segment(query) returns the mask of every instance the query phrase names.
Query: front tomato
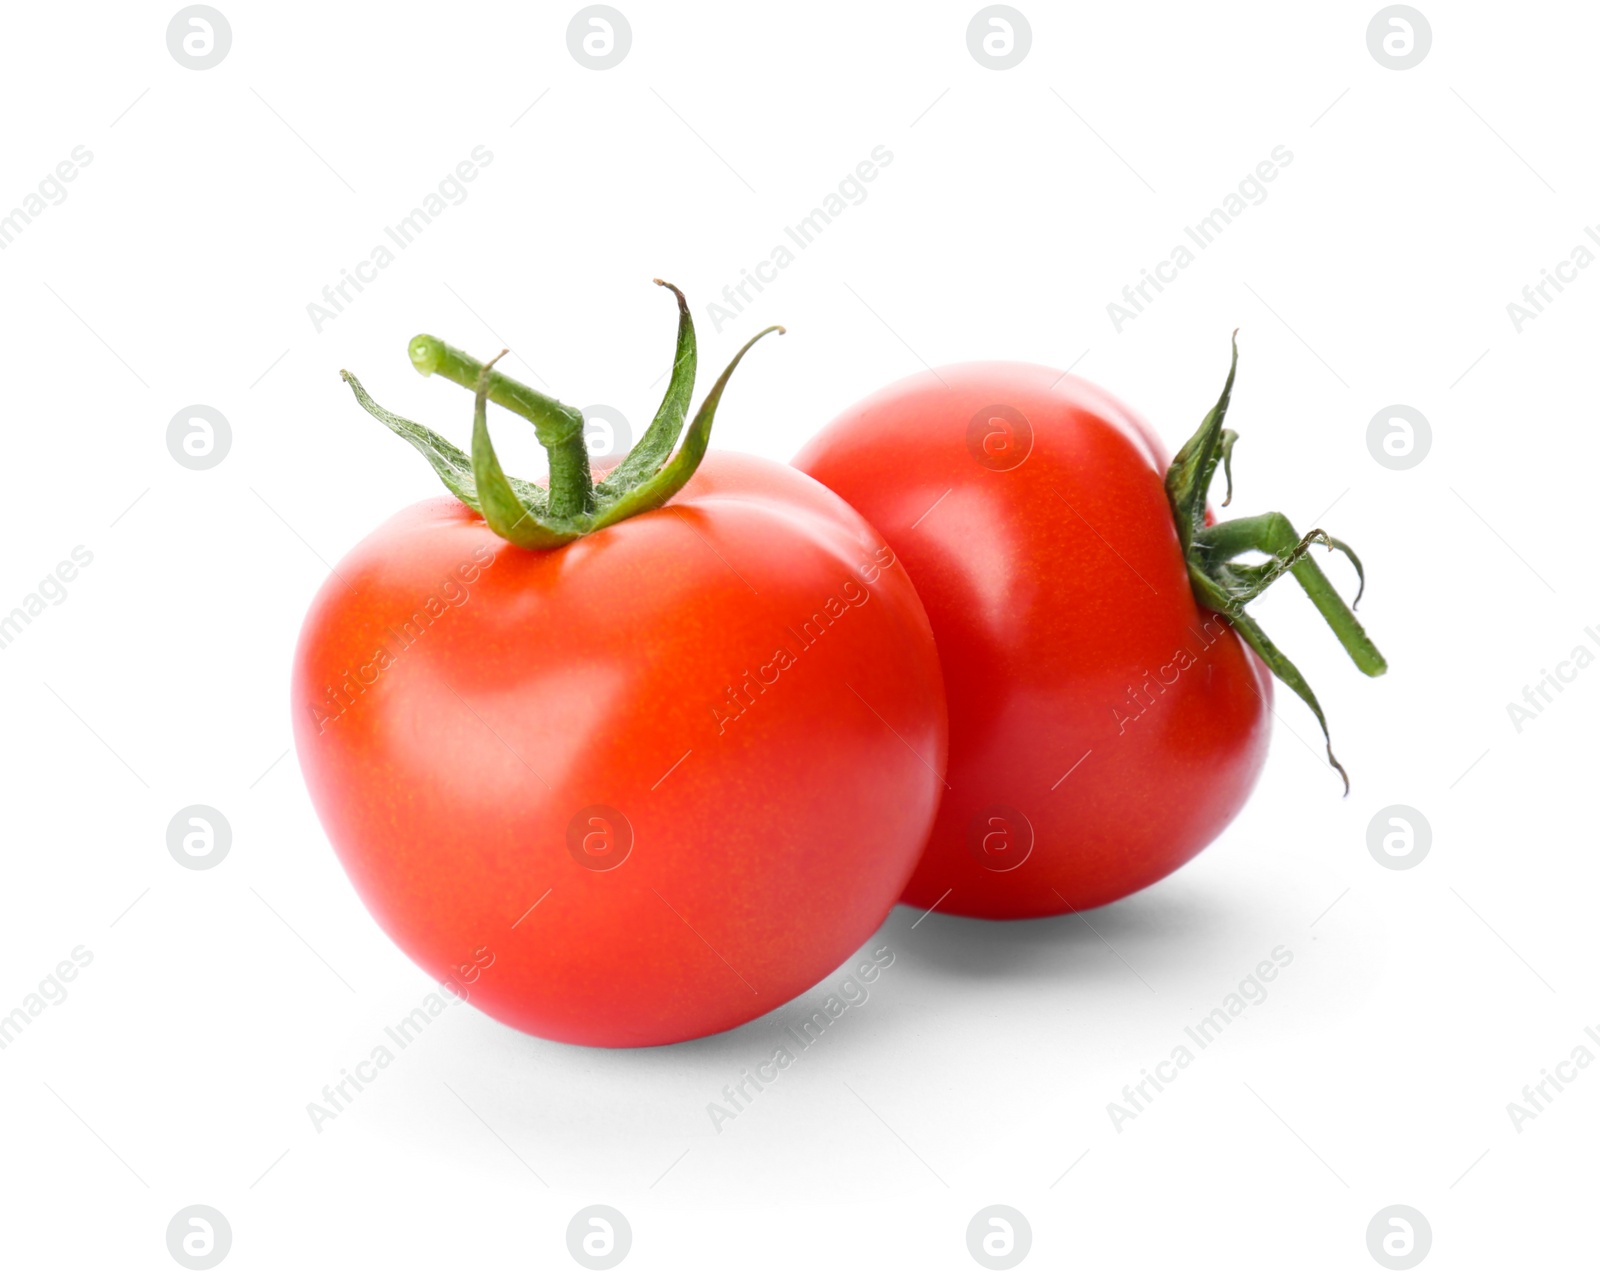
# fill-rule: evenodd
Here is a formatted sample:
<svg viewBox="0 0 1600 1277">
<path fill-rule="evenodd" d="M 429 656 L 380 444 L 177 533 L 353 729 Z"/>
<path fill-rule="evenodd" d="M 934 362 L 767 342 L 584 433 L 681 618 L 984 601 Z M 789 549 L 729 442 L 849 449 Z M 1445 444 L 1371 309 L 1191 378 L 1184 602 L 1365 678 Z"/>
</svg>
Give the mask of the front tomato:
<svg viewBox="0 0 1600 1277">
<path fill-rule="evenodd" d="M 321 590 L 306 619 L 295 662 L 293 704 L 297 749 L 316 809 L 356 888 L 380 924 L 413 959 L 490 1014 L 529 1033 L 575 1043 L 638 1047 L 724 1031 L 783 1004 L 830 973 L 873 933 L 903 889 L 933 821 L 945 758 L 945 708 L 933 635 L 907 575 L 861 517 L 816 482 L 782 464 L 713 453 L 672 500 L 548 549 L 508 544 L 462 499 L 429 500 L 401 512 L 352 550 Z M 494 471 L 476 454 L 474 498 L 489 512 Z M 432 368 L 472 384 L 478 366 Z"/>
</svg>

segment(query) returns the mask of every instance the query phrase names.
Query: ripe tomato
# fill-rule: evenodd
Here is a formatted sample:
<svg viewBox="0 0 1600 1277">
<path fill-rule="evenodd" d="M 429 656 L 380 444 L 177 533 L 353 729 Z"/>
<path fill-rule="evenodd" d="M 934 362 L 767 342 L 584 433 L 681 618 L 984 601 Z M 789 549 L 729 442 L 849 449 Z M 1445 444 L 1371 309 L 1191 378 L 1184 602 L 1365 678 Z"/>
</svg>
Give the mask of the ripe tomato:
<svg viewBox="0 0 1600 1277">
<path fill-rule="evenodd" d="M 897 382 L 844 412 L 801 451 L 794 464 L 838 492 L 878 528 L 910 573 L 932 621 L 944 672 L 951 721 L 948 782 L 929 845 L 903 897 L 908 905 L 992 919 L 1048 915 L 1110 903 L 1164 877 L 1204 848 L 1244 805 L 1266 758 L 1272 702 L 1270 670 L 1240 637 L 1259 638 L 1270 663 L 1322 715 L 1302 678 L 1240 609 L 1251 569 L 1223 561 L 1244 548 L 1269 548 L 1277 572 L 1293 570 L 1328 613 L 1343 608 L 1288 527 L 1279 515 L 1204 528 L 1204 488 L 1234 438 L 1220 429 L 1228 391 L 1179 462 L 1200 454 L 1203 475 L 1184 473 L 1198 516 L 1185 538 L 1162 478 L 1167 465 L 1153 431 L 1130 410 L 1086 381 L 1035 365 L 986 363 L 950 367 Z M 1225 528 L 1253 547 L 1222 545 L 1212 563 L 1207 538 Z"/>
<path fill-rule="evenodd" d="M 293 713 L 298 753 L 317 812 L 358 892 L 379 923 L 413 959 L 490 1014 L 529 1033 L 579 1044 L 645 1046 L 718 1032 L 774 1009 L 823 978 L 872 935 L 902 891 L 932 823 L 946 752 L 945 708 L 933 636 L 908 576 L 862 518 L 816 481 L 776 462 L 713 452 L 673 500 L 550 549 L 524 549 L 501 540 L 462 499 L 436 498 L 402 510 L 345 556 L 310 607 L 294 662 Z"/>
</svg>

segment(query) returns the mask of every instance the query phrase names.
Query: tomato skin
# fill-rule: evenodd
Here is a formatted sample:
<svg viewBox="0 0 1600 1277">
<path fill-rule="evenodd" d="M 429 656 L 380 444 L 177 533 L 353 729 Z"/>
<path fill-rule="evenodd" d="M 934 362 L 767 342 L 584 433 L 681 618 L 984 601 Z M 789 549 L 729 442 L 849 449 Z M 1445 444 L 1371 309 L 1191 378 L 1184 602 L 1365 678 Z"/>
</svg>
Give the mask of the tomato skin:
<svg viewBox="0 0 1600 1277">
<path fill-rule="evenodd" d="M 944 671 L 950 718 L 949 782 L 929 845 L 903 897 L 909 905 L 990 919 L 1051 915 L 1110 903 L 1163 878 L 1203 849 L 1243 806 L 1263 765 L 1270 733 L 1271 675 L 1231 628 L 1196 604 L 1162 482 L 1168 462 L 1153 431 L 1131 411 L 1088 382 L 1031 364 L 977 363 L 945 368 L 893 384 L 844 412 L 801 451 L 794 464 L 838 492 L 878 528 L 909 571 L 931 619 Z M 992 411 L 998 406 L 1019 412 L 1025 428 Z"/>
<path fill-rule="evenodd" d="M 818 483 L 775 462 L 714 452 L 674 502 L 553 551 L 523 551 L 496 538 L 473 511 L 449 497 L 405 508 L 346 555 L 309 610 L 295 660 L 292 709 L 298 753 L 317 812 L 355 887 L 379 923 L 416 962 L 493 1016 L 537 1036 L 590 1045 L 647 1046 L 720 1032 L 777 1007 L 826 976 L 872 935 L 902 891 L 930 829 L 945 764 L 946 716 L 935 642 L 910 580 L 866 522 Z M 632 832 L 631 853 L 613 868 L 588 867 L 568 845 L 575 816 L 597 804 L 622 813 Z M 626 834 L 605 816 L 576 830 L 576 846 L 601 856 Z"/>
</svg>

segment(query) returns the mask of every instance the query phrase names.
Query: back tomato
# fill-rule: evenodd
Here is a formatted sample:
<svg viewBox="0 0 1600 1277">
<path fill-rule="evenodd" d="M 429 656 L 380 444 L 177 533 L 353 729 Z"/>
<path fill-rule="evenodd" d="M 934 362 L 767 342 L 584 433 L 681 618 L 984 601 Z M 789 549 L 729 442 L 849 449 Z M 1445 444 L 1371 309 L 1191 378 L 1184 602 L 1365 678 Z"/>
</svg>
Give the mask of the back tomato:
<svg viewBox="0 0 1600 1277">
<path fill-rule="evenodd" d="M 903 890 L 931 826 L 946 761 L 946 709 L 932 632 L 907 574 L 863 520 L 836 496 L 789 466 L 713 452 L 674 501 L 552 550 L 522 550 L 495 537 L 480 516 L 450 497 L 403 509 L 343 559 L 308 613 L 294 664 L 293 709 L 298 755 L 319 815 L 357 890 L 385 931 L 434 978 L 449 980 L 486 1013 L 533 1034 L 579 1044 L 643 1047 L 727 1030 L 779 1006 L 825 977 L 871 936 Z"/>
<path fill-rule="evenodd" d="M 976 363 L 938 369 L 889 386 L 846 411 L 804 448 L 794 463 L 842 496 L 879 530 L 908 570 L 934 626 L 951 715 L 948 781 L 929 845 L 903 897 L 912 906 L 993 919 L 1049 915 L 1107 904 L 1159 880 L 1206 847 L 1242 807 L 1265 763 L 1273 692 L 1267 668 L 1219 615 L 1197 604 L 1162 478 L 1168 462 L 1150 428 L 1122 404 L 1086 381 L 1032 364 Z"/>
</svg>

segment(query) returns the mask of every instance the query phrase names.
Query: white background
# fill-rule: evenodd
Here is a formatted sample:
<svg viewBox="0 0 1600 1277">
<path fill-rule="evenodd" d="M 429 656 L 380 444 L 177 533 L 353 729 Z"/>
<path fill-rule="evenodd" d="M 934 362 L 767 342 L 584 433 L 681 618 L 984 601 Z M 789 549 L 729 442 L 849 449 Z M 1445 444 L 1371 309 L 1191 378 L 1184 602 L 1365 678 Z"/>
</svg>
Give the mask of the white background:
<svg viewBox="0 0 1600 1277">
<path fill-rule="evenodd" d="M 1600 625 L 1593 561 L 1594 361 L 1600 270 L 1587 271 L 1519 335 L 1505 307 L 1599 222 L 1593 6 L 1423 4 L 1434 44 L 1416 69 L 1386 70 L 1365 46 L 1376 3 L 1050 6 L 1022 0 L 1034 43 L 1015 70 L 982 68 L 965 43 L 975 4 L 623 5 L 633 47 L 615 70 L 589 71 L 568 53 L 562 5 L 220 3 L 234 42 L 220 66 L 197 73 L 168 54 L 164 5 L 11 6 L 0 64 L 0 207 L 11 208 L 80 143 L 94 161 L 2 254 L 6 460 L 0 612 L 17 605 L 79 544 L 94 561 L 0 656 L 6 785 L 0 1011 L 18 1004 L 79 944 L 94 960 L 0 1055 L 0 1249 L 11 1272 L 176 1273 L 163 1236 L 179 1207 L 208 1203 L 234 1228 L 224 1272 L 577 1272 L 563 1239 L 574 1211 L 600 1201 L 629 1217 L 634 1272 L 977 1272 L 963 1235 L 980 1207 L 1007 1203 L 1032 1222 L 1031 1271 L 1380 1272 L 1363 1240 L 1375 1211 L 1402 1202 L 1427 1216 L 1435 1238 L 1423 1271 L 1488 1273 L 1592 1268 L 1598 1066 L 1517 1132 L 1505 1108 L 1600 1023 L 1594 944 L 1594 668 L 1519 734 L 1505 708 Z M 548 384 L 563 399 L 649 420 L 670 355 L 674 314 L 655 274 L 688 291 L 712 371 L 759 325 L 788 324 L 742 367 L 718 417 L 716 445 L 783 459 L 856 397 L 927 365 L 988 356 L 1069 366 L 1136 406 L 1174 448 L 1216 396 L 1234 326 L 1241 327 L 1236 508 L 1322 522 L 1364 553 L 1370 584 L 1361 614 L 1392 665 L 1381 681 L 1361 679 L 1290 585 L 1259 613 L 1319 689 L 1354 790 L 1342 800 L 1306 711 L 1282 695 L 1269 766 L 1248 808 L 1210 850 L 1166 882 L 1093 915 L 996 926 L 897 908 L 876 938 L 899 956 L 859 1006 L 719 1134 L 705 1108 L 825 993 L 716 1039 L 629 1053 L 546 1044 L 457 1007 L 318 1134 L 305 1109 L 430 987 L 364 912 L 318 826 L 289 748 L 288 661 L 304 609 L 334 561 L 392 510 L 439 489 L 423 462 L 355 408 L 337 370 L 356 369 L 379 400 L 465 441 L 467 396 L 409 370 L 405 340 L 426 329 Z M 1269 994 L 1119 1134 L 1106 1108 L 1278 944 L 1295 955 Z M 1279 144 L 1294 163 L 1140 318 L 1116 332 L 1105 308 Z M 305 308 L 480 143 L 494 162 L 343 314 L 316 332 Z M 717 332 L 706 307 L 880 144 L 894 162 L 737 320 Z M 223 810 L 235 839 L 221 866 L 193 873 L 167 854 L 167 820 L 193 802 Z M 1434 831 L 1429 858 L 1404 873 L 1374 863 L 1366 825 L 1389 803 L 1420 809 Z M 173 413 L 199 402 L 232 423 L 232 451 L 214 470 L 180 468 L 164 443 Z M 1395 402 L 1425 414 L 1434 442 L 1422 465 L 1393 472 L 1367 452 L 1368 420 Z M 501 431 L 508 470 L 533 470 L 532 448 Z"/>
</svg>

